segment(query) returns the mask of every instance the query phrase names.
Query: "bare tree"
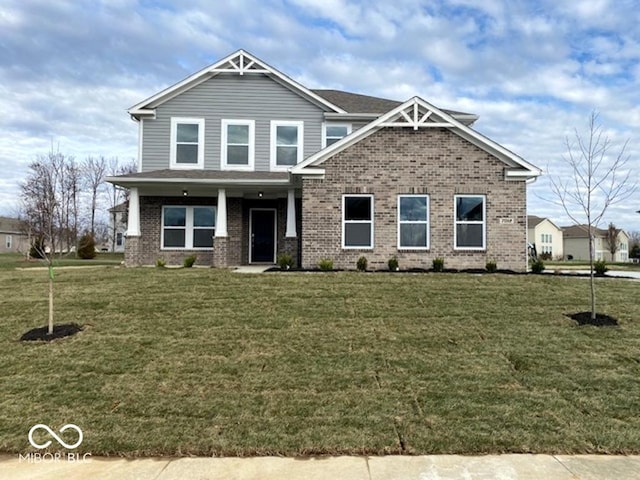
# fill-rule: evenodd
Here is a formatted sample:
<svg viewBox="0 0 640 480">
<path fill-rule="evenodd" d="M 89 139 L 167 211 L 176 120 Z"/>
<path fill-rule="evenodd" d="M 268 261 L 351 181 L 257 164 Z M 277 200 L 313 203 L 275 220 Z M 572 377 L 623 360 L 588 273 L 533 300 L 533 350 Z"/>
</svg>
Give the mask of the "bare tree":
<svg viewBox="0 0 640 480">
<path fill-rule="evenodd" d="M 84 161 L 82 164 L 82 174 L 84 183 L 89 191 L 91 200 L 90 209 L 90 234 L 95 237 L 95 219 L 98 203 L 100 190 L 104 187 L 104 178 L 107 171 L 107 161 L 105 157 L 101 156 L 96 158 L 89 156 Z"/>
<path fill-rule="evenodd" d="M 605 239 L 609 253 L 611 254 L 611 261 L 613 262 L 615 258 L 615 254 L 619 248 L 619 236 L 620 230 L 616 228 L 614 224 L 610 223 L 606 231 L 605 235 Z"/>
<path fill-rule="evenodd" d="M 609 207 L 627 199 L 635 192 L 636 186 L 630 182 L 629 156 L 625 153 L 628 141 L 616 152 L 611 152 L 613 146 L 598 120 L 598 114 L 594 111 L 590 116 L 587 133 L 583 136 L 576 128 L 574 141 L 566 139 L 566 154 L 562 158 L 565 167 L 569 169 L 570 175 L 550 176 L 551 189 L 559 204 L 570 218 L 578 224 L 584 223 L 588 226 L 589 248 L 591 308 L 591 319 L 596 320 L 596 297 L 594 276 L 595 236 L 596 229 Z"/>
</svg>

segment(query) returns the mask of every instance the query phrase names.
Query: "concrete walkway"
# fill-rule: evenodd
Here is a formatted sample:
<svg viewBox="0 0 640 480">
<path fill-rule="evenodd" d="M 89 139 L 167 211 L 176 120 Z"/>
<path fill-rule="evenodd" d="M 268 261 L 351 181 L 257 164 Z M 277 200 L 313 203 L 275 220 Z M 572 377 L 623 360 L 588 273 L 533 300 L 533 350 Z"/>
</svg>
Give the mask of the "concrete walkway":
<svg viewBox="0 0 640 480">
<path fill-rule="evenodd" d="M 488 480 L 493 479 L 508 480 L 637 480 L 640 476 L 640 456 L 575 455 L 522 455 L 459 456 L 455 455 L 359 457 L 351 456 L 299 458 L 263 457 L 245 458 L 149 458 L 130 460 L 118 458 L 90 457 L 83 461 L 73 462 L 63 459 L 46 459 L 39 462 L 22 459 L 17 455 L 0 455 L 0 477 L 15 480 L 82 480 L 86 479 L 151 480 L 339 480 Z"/>
<path fill-rule="evenodd" d="M 605 273 L 605 277 L 610 277 L 625 278 L 637 280 L 640 280 L 640 271 L 636 270 L 610 270 Z M 588 276 L 590 273 L 589 269 L 584 270 L 580 270 L 576 269 L 574 270 L 570 269 L 562 270 L 562 269 L 558 272 L 565 275 L 584 275 Z M 551 268 L 544 271 L 543 273 L 552 274 L 557 272 Z"/>
</svg>

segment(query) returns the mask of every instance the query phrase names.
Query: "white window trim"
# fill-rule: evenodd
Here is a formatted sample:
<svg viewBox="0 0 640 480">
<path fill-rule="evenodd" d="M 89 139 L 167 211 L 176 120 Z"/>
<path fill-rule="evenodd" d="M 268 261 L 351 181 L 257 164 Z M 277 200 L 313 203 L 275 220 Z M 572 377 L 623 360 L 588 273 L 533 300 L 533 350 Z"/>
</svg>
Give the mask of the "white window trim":
<svg viewBox="0 0 640 480">
<path fill-rule="evenodd" d="M 11 249 L 12 247 L 12 236 L 10 235 L 6 235 L 5 238 L 5 244 L 7 249 Z"/>
<path fill-rule="evenodd" d="M 304 121 L 292 121 L 272 120 L 270 124 L 270 165 L 271 171 L 286 171 L 294 165 L 276 165 L 277 145 L 277 137 L 276 133 L 279 126 L 296 126 L 298 129 L 298 134 L 297 157 L 296 164 L 300 163 L 303 159 L 304 131 Z"/>
<path fill-rule="evenodd" d="M 221 119 L 221 170 L 234 171 L 253 171 L 255 168 L 255 120 L 228 119 Z M 248 164 L 246 165 L 231 165 L 227 164 L 227 144 L 228 126 L 232 125 L 241 125 L 249 127 Z"/>
<path fill-rule="evenodd" d="M 397 200 L 397 246 L 398 250 L 430 250 L 430 199 L 428 194 L 399 194 Z M 415 197 L 426 198 L 427 217 L 426 220 L 420 221 L 402 221 L 400 215 L 400 208 L 401 198 L 405 198 L 408 197 Z M 426 246 L 417 247 L 411 246 L 401 246 L 401 224 L 426 224 L 427 230 L 427 239 Z"/>
<path fill-rule="evenodd" d="M 186 250 L 209 251 L 213 250 L 213 238 L 215 235 L 215 220 L 217 212 L 217 207 L 209 205 L 163 205 L 161 215 L 161 228 L 160 249 L 164 251 L 179 251 Z M 194 229 L 193 222 L 193 212 L 195 208 L 212 208 L 214 212 L 214 234 L 212 237 L 212 247 L 193 247 L 193 233 Z M 164 219 L 165 217 L 164 212 L 166 208 L 186 208 L 186 219 L 184 227 L 166 227 L 170 229 L 185 229 L 185 247 L 164 247 L 164 236 L 165 230 Z"/>
<path fill-rule="evenodd" d="M 374 227 L 374 194 L 342 194 L 342 237 L 341 241 L 343 250 L 372 250 L 375 244 L 374 235 L 375 230 Z M 370 206 L 371 204 L 371 220 L 367 221 L 361 220 L 353 220 L 349 221 L 345 220 L 346 211 L 345 206 L 347 197 L 367 197 L 371 199 Z M 368 246 L 349 246 L 345 245 L 345 227 L 347 223 L 352 224 L 370 224 L 371 236 L 371 244 Z"/>
<path fill-rule="evenodd" d="M 459 251 L 486 251 L 486 239 L 487 223 L 486 208 L 487 200 L 486 195 L 480 194 L 465 194 L 463 195 L 455 195 L 454 198 L 453 212 L 454 228 L 454 250 Z M 457 198 L 483 198 L 483 221 L 457 221 Z M 457 246 L 457 228 L 458 224 L 482 225 L 482 246 L 478 247 L 461 247 Z"/>
<path fill-rule="evenodd" d="M 170 169 L 204 169 L 204 164 L 205 122 L 204 118 L 178 117 L 172 117 L 171 120 L 170 145 Z M 198 131 L 198 162 L 195 164 L 183 164 L 177 163 L 177 124 L 196 124 L 199 126 Z"/>
<path fill-rule="evenodd" d="M 325 148 L 327 147 L 327 137 L 326 133 L 328 125 L 329 126 L 334 127 L 346 127 L 347 129 L 347 136 L 352 133 L 352 124 L 350 123 L 332 123 L 324 122 L 322 128 L 322 147 Z"/>
</svg>

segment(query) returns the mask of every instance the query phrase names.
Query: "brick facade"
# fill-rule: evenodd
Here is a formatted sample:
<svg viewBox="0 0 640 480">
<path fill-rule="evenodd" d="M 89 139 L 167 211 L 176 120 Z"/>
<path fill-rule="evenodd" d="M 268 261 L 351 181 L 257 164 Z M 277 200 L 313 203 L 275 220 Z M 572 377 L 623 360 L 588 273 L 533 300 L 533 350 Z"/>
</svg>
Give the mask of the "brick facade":
<svg viewBox="0 0 640 480">
<path fill-rule="evenodd" d="M 499 269 L 526 270 L 526 184 L 522 181 L 506 181 L 504 177 L 505 163 L 444 128 L 383 128 L 324 162 L 321 166 L 326 172 L 324 179 L 303 179 L 302 196 L 302 267 L 313 269 L 322 258 L 332 258 L 335 268 L 354 269 L 358 258 L 364 254 L 371 269 L 386 269 L 389 258 L 396 255 L 402 268 L 431 268 L 433 258 L 445 258 L 445 268 L 484 268 L 487 261 L 495 261 Z M 397 197 L 401 194 L 417 194 L 428 193 L 430 201 L 430 250 L 399 250 L 397 246 Z M 454 249 L 454 197 L 457 193 L 486 195 L 486 251 L 462 251 Z M 342 195 L 351 193 L 366 193 L 374 195 L 374 249 L 342 250 Z"/>
<path fill-rule="evenodd" d="M 162 249 L 160 244 L 162 220 L 162 205 L 182 205 L 217 206 L 216 197 L 170 197 L 140 196 L 140 237 L 127 237 L 125 252 L 125 264 L 129 266 L 146 265 L 154 265 L 159 257 L 164 259 L 167 265 L 182 265 L 185 258 L 193 254 L 197 255 L 196 265 L 204 265 L 221 267 L 249 264 L 249 243 L 250 239 L 249 226 L 250 212 L 252 208 L 274 208 L 277 212 L 277 254 L 288 253 L 292 255 L 296 265 L 299 265 L 299 253 L 301 213 L 301 204 L 299 198 L 296 202 L 298 238 L 285 238 L 287 198 L 246 200 L 241 198 L 227 198 L 227 223 L 228 237 L 216 237 L 213 241 L 213 250 L 190 250 Z"/>
</svg>

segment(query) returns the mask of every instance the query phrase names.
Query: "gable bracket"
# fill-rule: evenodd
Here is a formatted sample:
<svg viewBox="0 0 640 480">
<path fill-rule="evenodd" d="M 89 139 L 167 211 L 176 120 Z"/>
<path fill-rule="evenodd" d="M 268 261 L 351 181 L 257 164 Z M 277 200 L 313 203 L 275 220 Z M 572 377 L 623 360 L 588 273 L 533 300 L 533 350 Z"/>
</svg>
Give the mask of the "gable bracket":
<svg viewBox="0 0 640 480">
<path fill-rule="evenodd" d="M 442 127 L 449 128 L 455 126 L 449 122 L 444 122 L 430 121 L 433 111 L 427 111 L 422 113 L 418 104 L 413 104 L 406 109 L 399 112 L 401 115 L 394 120 L 382 123 L 380 126 L 385 127 L 411 127 L 416 130 L 421 127 Z"/>
</svg>

